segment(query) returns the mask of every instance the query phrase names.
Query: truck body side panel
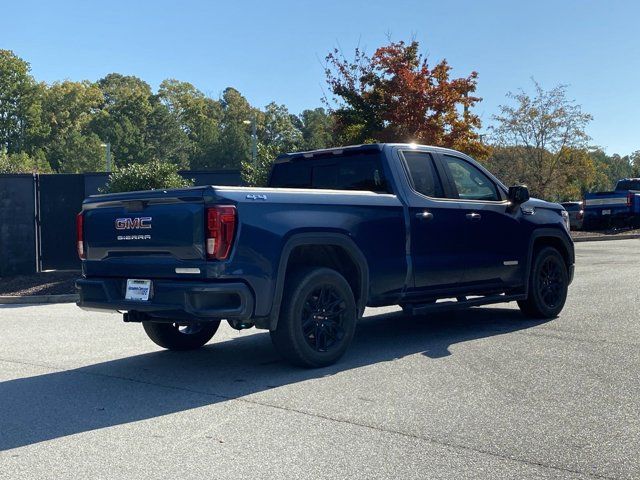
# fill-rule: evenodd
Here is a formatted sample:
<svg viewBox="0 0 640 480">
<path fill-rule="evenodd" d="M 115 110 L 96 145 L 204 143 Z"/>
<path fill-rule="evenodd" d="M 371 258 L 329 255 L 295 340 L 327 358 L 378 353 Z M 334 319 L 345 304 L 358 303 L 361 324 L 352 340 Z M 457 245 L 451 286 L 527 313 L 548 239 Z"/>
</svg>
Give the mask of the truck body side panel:
<svg viewBox="0 0 640 480">
<path fill-rule="evenodd" d="M 375 302 L 383 298 L 399 296 L 405 287 L 406 272 L 405 229 L 403 208 L 398 199 L 393 195 L 364 192 L 334 192 L 318 190 L 308 190 L 245 188 L 221 188 L 216 191 L 220 197 L 237 205 L 240 226 L 236 242 L 237 247 L 229 261 L 211 264 L 208 274 L 211 278 L 224 279 L 245 278 L 256 292 L 256 316 L 269 315 L 273 297 L 277 270 L 284 245 L 293 236 L 304 233 L 323 232 L 340 234 L 352 240 L 365 257 L 369 268 L 369 300 Z"/>
</svg>

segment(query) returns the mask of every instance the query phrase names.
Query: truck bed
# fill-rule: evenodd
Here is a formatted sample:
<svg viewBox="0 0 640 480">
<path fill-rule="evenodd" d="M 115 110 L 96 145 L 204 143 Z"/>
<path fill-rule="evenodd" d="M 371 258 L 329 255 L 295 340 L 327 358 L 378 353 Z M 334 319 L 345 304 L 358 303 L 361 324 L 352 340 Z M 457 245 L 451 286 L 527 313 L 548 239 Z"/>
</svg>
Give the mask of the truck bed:
<svg viewBox="0 0 640 480">
<path fill-rule="evenodd" d="M 585 194 L 584 207 L 584 228 L 595 228 L 614 225 L 624 225 L 634 223 L 640 215 L 640 193 L 631 191 L 611 191 L 607 192 L 597 192 Z"/>
<path fill-rule="evenodd" d="M 287 237 L 298 233 L 329 232 L 340 233 L 352 239 L 368 259 L 372 259 L 370 293 L 375 298 L 402 291 L 406 281 L 405 224 L 402 204 L 395 195 L 360 191 L 345 191 L 313 189 L 207 186 L 182 189 L 91 196 L 84 202 L 86 259 L 83 263 L 84 275 L 90 278 L 145 278 L 196 281 L 243 282 L 259 295 L 273 295 L 273 279 Z M 207 259 L 205 253 L 205 210 L 216 205 L 231 205 L 237 209 L 237 229 L 233 248 L 228 259 L 222 261 Z M 117 219 L 139 219 L 150 218 L 151 229 L 120 231 L 116 229 Z"/>
</svg>

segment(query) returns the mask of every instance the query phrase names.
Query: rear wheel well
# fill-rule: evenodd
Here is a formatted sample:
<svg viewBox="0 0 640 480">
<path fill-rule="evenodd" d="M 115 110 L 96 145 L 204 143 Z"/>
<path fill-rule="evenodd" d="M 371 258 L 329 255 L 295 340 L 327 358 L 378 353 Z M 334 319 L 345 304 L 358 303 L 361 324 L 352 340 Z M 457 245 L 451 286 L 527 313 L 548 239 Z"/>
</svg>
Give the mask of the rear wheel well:
<svg viewBox="0 0 640 480">
<path fill-rule="evenodd" d="M 337 245 L 299 245 L 291 251 L 288 261 L 285 276 L 285 281 L 295 271 L 301 268 L 316 267 L 324 267 L 332 269 L 340 273 L 346 280 L 350 286 L 357 304 L 365 305 L 366 299 L 362 299 L 362 285 L 361 272 L 358 265 L 345 248 Z"/>
<path fill-rule="evenodd" d="M 571 265 L 571 260 L 569 252 L 565 244 L 560 238 L 556 237 L 548 236 L 537 238 L 534 242 L 533 249 L 533 253 L 532 262 L 535 256 L 539 251 L 545 247 L 551 247 L 557 250 L 561 255 L 568 270 Z"/>
</svg>

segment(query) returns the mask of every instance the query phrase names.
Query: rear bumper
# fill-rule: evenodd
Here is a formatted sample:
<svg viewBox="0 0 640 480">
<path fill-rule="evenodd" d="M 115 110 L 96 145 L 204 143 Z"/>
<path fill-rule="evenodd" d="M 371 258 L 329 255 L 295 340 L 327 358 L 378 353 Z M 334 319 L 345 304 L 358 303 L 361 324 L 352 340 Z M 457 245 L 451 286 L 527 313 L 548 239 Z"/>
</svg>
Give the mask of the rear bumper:
<svg viewBox="0 0 640 480">
<path fill-rule="evenodd" d="M 81 308 L 89 310 L 126 311 L 144 312 L 152 317 L 181 319 L 186 318 L 249 320 L 253 315 L 254 305 L 254 295 L 247 285 L 243 283 L 186 282 L 167 280 L 153 280 L 150 298 L 148 301 L 134 301 L 125 299 L 126 279 L 116 278 L 83 278 L 76 281 L 80 299 L 76 304 Z"/>
<path fill-rule="evenodd" d="M 617 208 L 618 209 L 605 206 L 604 208 L 590 209 L 585 209 L 583 219 L 583 225 L 603 225 L 614 222 L 624 221 L 633 218 L 633 212 L 628 208 L 623 209 Z M 611 214 L 604 215 L 602 214 L 602 210 L 609 210 Z"/>
</svg>

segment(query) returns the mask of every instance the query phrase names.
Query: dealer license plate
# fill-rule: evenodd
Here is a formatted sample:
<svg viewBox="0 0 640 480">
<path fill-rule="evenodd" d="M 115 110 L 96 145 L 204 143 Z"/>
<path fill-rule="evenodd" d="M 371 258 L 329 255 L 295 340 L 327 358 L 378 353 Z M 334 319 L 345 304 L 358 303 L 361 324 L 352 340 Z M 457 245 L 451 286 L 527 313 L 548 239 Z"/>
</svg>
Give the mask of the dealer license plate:
<svg viewBox="0 0 640 480">
<path fill-rule="evenodd" d="M 126 300 L 144 301 L 148 301 L 149 299 L 151 287 L 151 280 L 133 279 L 128 279 L 127 282 L 125 297 Z"/>
<path fill-rule="evenodd" d="M 609 215 L 611 214 L 611 210 L 609 209 L 605 209 L 603 210 L 602 211 L 602 215 Z"/>
</svg>

